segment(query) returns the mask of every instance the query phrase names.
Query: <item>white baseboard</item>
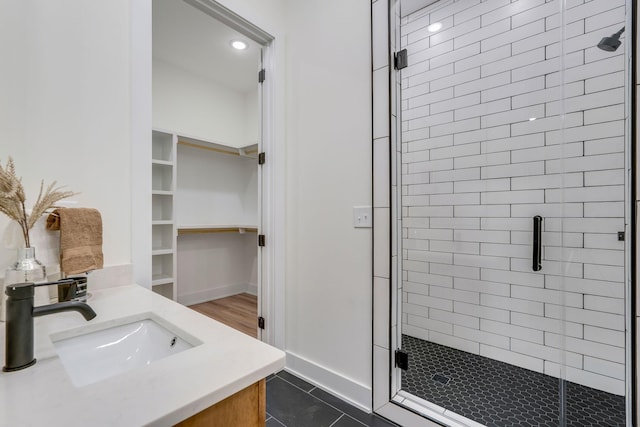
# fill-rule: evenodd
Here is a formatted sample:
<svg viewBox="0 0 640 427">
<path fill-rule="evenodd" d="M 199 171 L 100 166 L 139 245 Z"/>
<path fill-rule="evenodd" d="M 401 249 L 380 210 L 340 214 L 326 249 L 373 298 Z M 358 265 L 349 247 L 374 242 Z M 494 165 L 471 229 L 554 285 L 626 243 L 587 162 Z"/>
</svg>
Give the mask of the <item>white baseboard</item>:
<svg viewBox="0 0 640 427">
<path fill-rule="evenodd" d="M 258 289 L 257 284 L 247 284 L 247 289 L 244 291 L 247 293 L 254 296 L 257 296 L 258 292 Z"/>
<path fill-rule="evenodd" d="M 286 351 L 286 370 L 312 384 L 336 396 L 356 407 L 368 413 L 371 413 L 372 403 L 372 391 L 370 387 L 345 377 L 329 369 L 319 365 L 293 353 Z"/>
<path fill-rule="evenodd" d="M 209 301 L 226 297 L 242 293 L 251 293 L 252 286 L 257 291 L 257 286 L 244 283 L 245 284 L 238 284 L 228 285 L 187 294 L 178 295 L 178 302 L 184 305 L 191 305 Z"/>
</svg>

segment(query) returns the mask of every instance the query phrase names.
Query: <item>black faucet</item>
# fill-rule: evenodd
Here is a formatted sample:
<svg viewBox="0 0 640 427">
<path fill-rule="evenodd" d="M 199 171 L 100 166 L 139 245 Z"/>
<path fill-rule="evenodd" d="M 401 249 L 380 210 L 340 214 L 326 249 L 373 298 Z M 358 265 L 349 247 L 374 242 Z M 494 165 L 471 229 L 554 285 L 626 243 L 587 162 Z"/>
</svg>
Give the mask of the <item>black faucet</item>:
<svg viewBox="0 0 640 427">
<path fill-rule="evenodd" d="M 3 371 L 8 372 L 20 370 L 32 366 L 37 362 L 34 356 L 34 317 L 42 316 L 67 311 L 77 311 L 88 321 L 94 318 L 96 314 L 90 306 L 85 303 L 73 301 L 34 307 L 34 287 L 39 286 L 57 285 L 67 283 L 68 279 L 59 281 L 34 284 L 35 283 L 22 283 L 7 285 L 5 292 L 8 297 L 6 303 L 5 363 Z"/>
</svg>

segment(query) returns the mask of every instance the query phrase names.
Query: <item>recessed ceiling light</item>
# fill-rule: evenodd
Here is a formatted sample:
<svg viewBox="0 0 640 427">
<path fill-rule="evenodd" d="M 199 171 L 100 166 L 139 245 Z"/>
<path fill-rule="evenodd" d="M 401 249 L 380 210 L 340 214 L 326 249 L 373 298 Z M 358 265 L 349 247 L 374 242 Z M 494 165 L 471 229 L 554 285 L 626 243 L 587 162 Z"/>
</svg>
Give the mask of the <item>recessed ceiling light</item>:
<svg viewBox="0 0 640 427">
<path fill-rule="evenodd" d="M 435 32 L 440 30 L 441 28 L 442 30 L 443 25 L 441 22 L 437 22 L 428 26 L 427 29 L 430 32 Z"/>
<path fill-rule="evenodd" d="M 230 43 L 230 44 L 234 49 L 239 50 L 244 50 L 248 47 L 247 43 L 244 42 L 239 40 L 232 40 Z"/>
<path fill-rule="evenodd" d="M 531 117 L 533 118 L 529 118 L 529 121 L 535 121 L 536 119 L 536 117 Z"/>
</svg>

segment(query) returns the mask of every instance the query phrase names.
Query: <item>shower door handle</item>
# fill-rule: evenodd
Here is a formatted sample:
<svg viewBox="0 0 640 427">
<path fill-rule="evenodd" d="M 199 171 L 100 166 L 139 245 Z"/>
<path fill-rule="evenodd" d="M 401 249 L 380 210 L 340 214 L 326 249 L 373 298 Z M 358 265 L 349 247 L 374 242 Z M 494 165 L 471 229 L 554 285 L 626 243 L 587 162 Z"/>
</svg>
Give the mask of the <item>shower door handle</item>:
<svg viewBox="0 0 640 427">
<path fill-rule="evenodd" d="M 532 264 L 533 271 L 538 271 L 542 269 L 542 222 L 543 218 L 539 215 L 533 216 L 533 255 L 532 257 L 533 261 L 533 266 Z"/>
</svg>

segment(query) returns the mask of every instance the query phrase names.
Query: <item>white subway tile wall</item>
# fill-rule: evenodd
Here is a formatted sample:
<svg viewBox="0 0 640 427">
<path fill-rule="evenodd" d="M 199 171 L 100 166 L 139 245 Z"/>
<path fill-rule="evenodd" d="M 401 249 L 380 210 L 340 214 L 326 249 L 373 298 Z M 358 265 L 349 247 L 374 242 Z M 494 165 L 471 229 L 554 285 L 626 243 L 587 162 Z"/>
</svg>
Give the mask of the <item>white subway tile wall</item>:
<svg viewBox="0 0 640 427">
<path fill-rule="evenodd" d="M 564 18 L 566 43 L 562 44 L 560 1 L 528 0 L 442 0 L 402 19 L 401 47 L 408 49 L 408 67 L 401 71 L 402 152 L 401 161 L 402 313 L 402 333 L 558 377 L 564 363 L 568 380 L 616 394 L 624 394 L 624 242 L 618 241 L 616 232 L 624 230 L 624 43 L 616 52 L 604 52 L 595 47 L 601 38 L 616 32 L 625 22 L 625 0 L 569 0 Z M 544 216 L 542 271 L 531 271 L 532 216 Z M 443 28 L 432 34 L 427 27 L 438 21 Z"/>
</svg>

